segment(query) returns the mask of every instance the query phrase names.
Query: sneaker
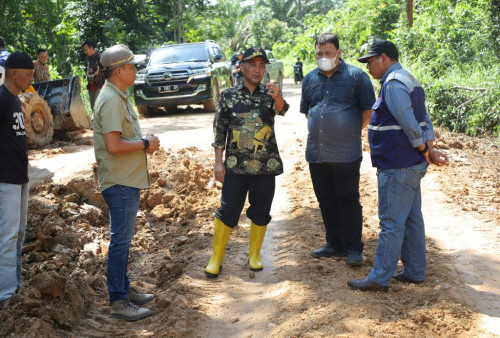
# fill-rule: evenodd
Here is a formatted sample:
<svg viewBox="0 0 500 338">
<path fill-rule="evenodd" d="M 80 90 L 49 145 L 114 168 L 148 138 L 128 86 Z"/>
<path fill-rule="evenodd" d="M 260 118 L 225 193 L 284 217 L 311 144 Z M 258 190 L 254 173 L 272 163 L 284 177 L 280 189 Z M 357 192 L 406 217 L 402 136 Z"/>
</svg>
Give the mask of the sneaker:
<svg viewBox="0 0 500 338">
<path fill-rule="evenodd" d="M 357 251 L 352 251 L 347 254 L 347 258 L 346 263 L 351 266 L 361 266 L 363 263 L 363 258 L 361 253 Z"/>
<path fill-rule="evenodd" d="M 141 305 L 145 304 L 150 301 L 154 298 L 154 294 L 145 294 L 139 293 L 136 289 L 132 288 L 128 291 L 128 300 L 136 305 Z"/>
<path fill-rule="evenodd" d="M 334 249 L 329 243 L 326 243 L 325 245 L 320 248 L 315 250 L 312 252 L 312 256 L 316 258 L 327 257 L 325 258 L 334 257 L 344 257 L 347 255 L 343 252 L 339 252 Z"/>
<path fill-rule="evenodd" d="M 118 300 L 111 303 L 111 315 L 112 317 L 129 321 L 133 321 L 141 319 L 152 315 L 151 310 L 145 308 L 141 308 L 131 302 L 127 299 L 121 299 L 123 300 Z"/>
</svg>

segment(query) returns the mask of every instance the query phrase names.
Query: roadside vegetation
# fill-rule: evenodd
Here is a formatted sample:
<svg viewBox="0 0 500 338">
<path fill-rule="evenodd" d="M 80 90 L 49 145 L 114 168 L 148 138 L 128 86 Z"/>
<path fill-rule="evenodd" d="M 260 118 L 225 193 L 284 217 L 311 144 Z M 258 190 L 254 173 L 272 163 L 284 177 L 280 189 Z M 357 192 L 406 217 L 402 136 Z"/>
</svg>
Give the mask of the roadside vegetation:
<svg viewBox="0 0 500 338">
<path fill-rule="evenodd" d="M 429 111 L 436 124 L 455 132 L 462 132 L 472 135 L 500 135 L 500 2 L 485 0 L 462 1 L 458 0 L 410 0 L 403 2 L 395 0 L 260 0 L 240 2 L 235 0 L 210 1 L 206 0 L 3 0 L 0 4 L 0 35 L 4 36 L 10 51 L 23 50 L 35 57 L 37 47 L 49 49 L 53 78 L 65 77 L 71 74 L 83 76 L 83 57 L 80 46 L 86 38 L 96 41 L 100 50 L 115 43 L 125 43 L 138 53 L 146 53 L 155 47 L 174 42 L 194 42 L 212 39 L 220 43 L 229 58 L 234 51 L 253 45 L 260 45 L 273 50 L 276 56 L 284 61 L 287 78 L 292 76 L 295 59 L 300 56 L 304 63 L 304 73 L 314 68 L 314 39 L 320 32 L 331 31 L 339 35 L 344 58 L 349 62 L 361 66 L 356 60 L 374 40 L 386 38 L 392 40 L 399 48 L 402 62 L 421 82 L 426 90 Z"/>
</svg>

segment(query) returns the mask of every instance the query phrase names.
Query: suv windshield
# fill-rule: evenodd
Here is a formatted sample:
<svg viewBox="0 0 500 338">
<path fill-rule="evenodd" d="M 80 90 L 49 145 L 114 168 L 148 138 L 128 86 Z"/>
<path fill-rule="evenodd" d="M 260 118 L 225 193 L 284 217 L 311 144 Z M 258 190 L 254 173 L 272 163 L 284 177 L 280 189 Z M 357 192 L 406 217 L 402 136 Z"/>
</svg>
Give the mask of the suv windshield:
<svg viewBox="0 0 500 338">
<path fill-rule="evenodd" d="M 151 57 L 149 65 L 151 66 L 164 63 L 171 63 L 194 62 L 198 61 L 203 62 L 210 60 L 206 48 L 202 43 L 198 45 L 178 45 L 174 47 L 168 47 L 160 49 L 154 52 Z"/>
</svg>

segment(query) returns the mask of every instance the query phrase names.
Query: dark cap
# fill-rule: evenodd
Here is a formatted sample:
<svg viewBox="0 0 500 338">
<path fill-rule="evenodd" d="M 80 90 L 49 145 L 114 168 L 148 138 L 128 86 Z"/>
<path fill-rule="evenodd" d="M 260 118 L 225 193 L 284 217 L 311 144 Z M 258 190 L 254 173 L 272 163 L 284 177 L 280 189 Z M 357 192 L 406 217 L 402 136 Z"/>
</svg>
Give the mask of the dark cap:
<svg viewBox="0 0 500 338">
<path fill-rule="evenodd" d="M 248 49 L 243 53 L 243 58 L 242 60 L 243 62 L 248 61 L 256 57 L 262 57 L 265 59 L 266 63 L 270 63 L 267 57 L 265 50 L 260 47 L 252 47 Z"/>
<path fill-rule="evenodd" d="M 7 59 L 5 64 L 5 68 L 14 69 L 34 69 L 34 65 L 32 60 L 29 55 L 23 52 L 12 52 Z"/>
<path fill-rule="evenodd" d="M 369 58 L 373 56 L 378 56 L 382 54 L 385 54 L 392 59 L 399 59 L 398 51 L 395 45 L 391 41 L 383 40 L 373 43 L 370 47 L 367 54 L 359 58 L 358 57 L 358 61 L 363 63 L 367 63 Z"/>
<path fill-rule="evenodd" d="M 119 44 L 110 47 L 105 50 L 101 55 L 100 60 L 101 65 L 103 66 L 104 70 L 108 70 L 116 68 L 125 64 L 136 64 L 142 61 L 138 60 L 126 45 Z"/>
</svg>

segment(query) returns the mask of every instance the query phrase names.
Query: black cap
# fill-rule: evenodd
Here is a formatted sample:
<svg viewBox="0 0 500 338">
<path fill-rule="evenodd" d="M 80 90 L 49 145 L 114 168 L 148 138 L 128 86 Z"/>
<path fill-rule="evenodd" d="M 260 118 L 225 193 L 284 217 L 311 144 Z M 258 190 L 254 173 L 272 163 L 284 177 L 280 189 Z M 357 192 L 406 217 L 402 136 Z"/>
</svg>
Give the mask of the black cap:
<svg viewBox="0 0 500 338">
<path fill-rule="evenodd" d="M 358 61 L 363 63 L 367 63 L 369 58 L 373 56 L 377 56 L 383 54 L 385 54 L 392 59 L 398 59 L 399 57 L 397 49 L 395 45 L 391 41 L 383 40 L 373 43 L 370 47 L 367 54 L 359 58 L 358 57 Z"/>
<path fill-rule="evenodd" d="M 23 52 L 12 52 L 7 59 L 5 64 L 5 68 L 16 69 L 34 69 L 34 65 L 32 60 L 29 55 Z"/>
<path fill-rule="evenodd" d="M 256 57 L 262 57 L 265 59 L 266 63 L 270 63 L 267 57 L 265 50 L 260 47 L 252 47 L 248 49 L 243 53 L 243 58 L 242 60 L 243 62 L 248 61 Z"/>
</svg>

